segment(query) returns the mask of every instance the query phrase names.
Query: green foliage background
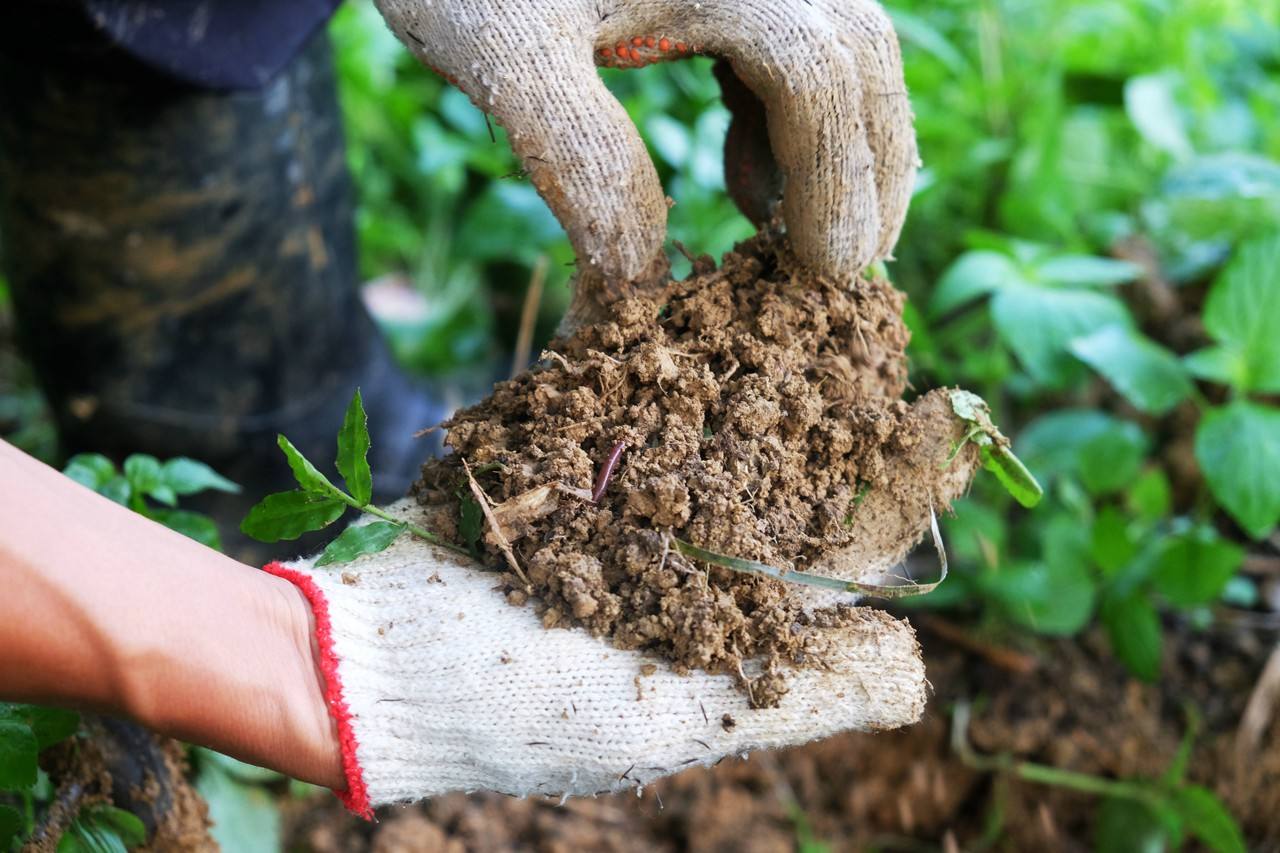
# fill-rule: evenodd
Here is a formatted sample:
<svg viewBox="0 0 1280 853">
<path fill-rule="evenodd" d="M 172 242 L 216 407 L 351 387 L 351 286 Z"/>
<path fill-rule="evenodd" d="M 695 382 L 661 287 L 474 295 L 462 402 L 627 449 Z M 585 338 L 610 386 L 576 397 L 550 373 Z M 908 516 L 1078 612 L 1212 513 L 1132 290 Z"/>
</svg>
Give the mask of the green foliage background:
<svg viewBox="0 0 1280 853">
<path fill-rule="evenodd" d="M 948 524 L 952 579 L 916 605 L 958 612 L 997 643 L 1026 644 L 1099 626 L 1134 677 L 1152 680 L 1160 675 L 1165 627 L 1173 620 L 1205 628 L 1226 608 L 1259 608 L 1258 590 L 1242 567 L 1249 554 L 1280 555 L 1280 4 L 1275 0 L 898 0 L 888 4 L 901 37 L 924 166 L 891 276 L 909 295 L 914 389 L 959 385 L 980 393 L 1047 495 L 1036 510 L 1020 509 L 992 477 L 982 477 Z M 332 22 L 355 186 L 363 275 L 407 281 L 420 307 L 379 317 L 403 362 L 415 371 L 438 374 L 506 359 L 533 266 L 544 256 L 550 269 L 537 335 L 545 341 L 567 303 L 572 254 L 560 228 L 524 178 L 502 135 L 464 96 L 418 65 L 391 36 L 368 0 L 350 0 Z M 603 75 L 641 129 L 671 198 L 670 236 L 698 252 L 721 253 L 752 230 L 723 194 L 721 143 L 728 120 L 706 59 Z M 1120 849 L 1139 830 L 1156 850 L 1193 835 L 1215 850 L 1242 849 L 1233 824 L 1208 790 L 1183 785 L 1181 768 L 1154 786 L 1115 789 L 1100 809 L 1098 849 Z M 81 457 L 71 471 L 146 512 L 190 526 L 156 460 L 133 461 L 119 473 L 106 459 Z M 53 455 L 51 433 L 26 369 L 0 350 L 0 435 L 41 456 Z M 271 808 L 241 800 L 244 770 L 205 757 L 202 791 L 237 808 Z M 1184 333 L 1173 334 L 1142 309 L 1153 284 L 1177 301 Z M 15 709 L 6 718 L 30 749 L 37 735 Z M 688 264 L 673 252 L 677 274 Z"/>
</svg>

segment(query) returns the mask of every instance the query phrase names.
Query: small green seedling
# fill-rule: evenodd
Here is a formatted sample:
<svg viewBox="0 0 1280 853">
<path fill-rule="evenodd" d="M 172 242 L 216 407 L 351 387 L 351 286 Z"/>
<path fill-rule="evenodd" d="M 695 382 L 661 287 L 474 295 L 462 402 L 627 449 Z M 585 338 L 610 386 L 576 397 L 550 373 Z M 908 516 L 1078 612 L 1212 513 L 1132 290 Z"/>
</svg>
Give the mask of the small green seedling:
<svg viewBox="0 0 1280 853">
<path fill-rule="evenodd" d="M 209 490 L 238 493 L 241 487 L 219 474 L 206 464 L 186 457 L 176 457 L 161 463 L 153 455 L 135 454 L 128 456 L 119 472 L 111 460 L 101 454 L 87 453 L 73 456 L 62 471 L 73 480 L 138 513 L 210 547 L 221 550 L 221 544 L 216 525 L 212 519 L 203 514 L 177 508 L 178 498 Z"/>
<path fill-rule="evenodd" d="M 350 507 L 380 520 L 365 524 L 350 526 L 328 545 L 316 562 L 317 566 L 345 563 L 362 556 L 383 551 L 405 532 L 434 544 L 466 555 L 468 551 L 415 524 L 398 519 L 372 504 L 372 473 L 367 457 L 370 446 L 367 417 L 358 388 L 350 403 L 337 438 L 336 468 L 343 477 L 347 490 L 337 487 L 282 434 L 276 441 L 286 458 L 300 488 L 269 495 L 251 509 L 241 525 L 242 533 L 264 542 L 296 539 L 305 533 L 322 529 L 333 523 Z"/>
<path fill-rule="evenodd" d="M 995 475 L 1000 482 L 1021 505 L 1028 508 L 1036 506 L 1043 497 L 1043 490 L 1032 474 L 1012 452 L 1007 438 L 1003 436 L 991 420 L 988 406 L 984 400 L 971 392 L 956 389 L 950 392 L 951 405 L 956 415 L 970 424 L 970 428 L 952 453 L 948 464 L 970 440 L 978 447 L 984 467 Z"/>
</svg>

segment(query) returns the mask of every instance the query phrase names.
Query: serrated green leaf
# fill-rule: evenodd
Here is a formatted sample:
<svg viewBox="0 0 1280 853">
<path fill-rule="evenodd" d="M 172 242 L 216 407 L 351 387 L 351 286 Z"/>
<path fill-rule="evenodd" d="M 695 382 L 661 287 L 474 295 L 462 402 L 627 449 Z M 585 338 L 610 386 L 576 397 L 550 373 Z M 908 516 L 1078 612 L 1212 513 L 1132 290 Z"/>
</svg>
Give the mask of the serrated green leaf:
<svg viewBox="0 0 1280 853">
<path fill-rule="evenodd" d="M 188 495 L 207 490 L 214 490 L 232 493 L 239 493 L 240 489 L 239 485 L 222 476 L 205 463 L 185 457 L 176 457 L 163 463 L 161 475 L 163 482 L 178 495 Z"/>
<path fill-rule="evenodd" d="M 1081 367 L 1068 350 L 1071 340 L 1111 325 L 1130 326 L 1132 320 L 1123 304 L 1110 295 L 1086 290 L 1064 290 L 1045 288 L 1011 288 L 997 293 L 992 302 L 992 317 L 1000 337 L 1036 381 L 1050 387 L 1063 387 L 1079 374 Z"/>
<path fill-rule="evenodd" d="M 1162 544 L 1157 556 L 1153 576 L 1157 588 L 1171 604 L 1180 607 L 1190 607 L 1211 603 L 1219 598 L 1228 581 L 1237 573 L 1243 562 L 1245 549 L 1219 536 L 1211 527 L 1204 526 L 1168 537 Z"/>
<path fill-rule="evenodd" d="M 1099 808 L 1095 831 L 1095 850 L 1099 853 L 1160 853 L 1167 849 L 1167 835 L 1161 822 L 1148 806 L 1139 800 L 1117 797 L 1107 797 Z"/>
<path fill-rule="evenodd" d="M 944 273 L 933 293 L 930 302 L 930 314 L 936 317 L 987 294 L 998 291 L 1006 287 L 1025 283 L 1025 278 L 1014 259 L 1000 252 L 984 250 L 966 252 Z"/>
<path fill-rule="evenodd" d="M 126 459 L 123 466 L 123 472 L 135 493 L 140 494 L 147 494 L 163 484 L 161 476 L 161 465 L 155 457 L 148 454 L 133 454 Z"/>
<path fill-rule="evenodd" d="M 14 841 L 20 837 L 24 830 L 24 820 L 22 815 L 16 808 L 0 803 L 0 851 L 7 851 L 11 849 Z"/>
<path fill-rule="evenodd" d="M 391 545 L 394 541 L 405 529 L 404 525 L 383 521 L 376 521 L 367 524 L 349 527 L 328 545 L 315 563 L 316 567 L 334 564 L 347 563 L 363 555 L 381 552 Z"/>
<path fill-rule="evenodd" d="M 0 790 L 20 790 L 34 784 L 36 780 L 38 741 L 31 727 L 24 721 L 10 718 L 0 720 Z"/>
<path fill-rule="evenodd" d="M 1252 538 L 1259 540 L 1267 536 L 1280 520 L 1280 409 L 1239 400 L 1205 414 L 1197 429 L 1195 443 L 1196 458 L 1215 498 Z"/>
<path fill-rule="evenodd" d="M 1182 816 L 1187 831 L 1218 853 L 1244 853 L 1246 848 L 1243 836 L 1237 823 L 1220 799 L 1209 789 L 1196 785 L 1190 785 L 1174 791 L 1172 796 Z"/>
<path fill-rule="evenodd" d="M 167 527 L 215 550 L 223 550 L 217 524 L 209 517 L 200 513 L 184 510 L 156 510 L 151 514 L 155 520 Z"/>
<path fill-rule="evenodd" d="M 372 476 L 367 457 L 370 447 L 370 439 L 367 423 L 367 416 L 363 406 L 360 392 L 357 388 L 346 412 L 343 424 L 338 434 L 336 466 L 345 481 L 348 491 L 360 506 L 366 506 L 372 498 Z"/>
<path fill-rule="evenodd" d="M 1280 233 L 1244 244 L 1214 283 L 1205 304 L 1203 317 L 1206 329 L 1215 340 L 1240 354 L 1245 364 L 1243 390 L 1265 393 L 1280 393 L 1280 336 L 1275 328 L 1280 314 Z"/>
<path fill-rule="evenodd" d="M 1103 602 L 1100 612 L 1101 618 L 1116 655 L 1136 677 L 1146 681 L 1155 681 L 1159 674 L 1161 662 L 1162 632 L 1158 614 L 1148 598 L 1139 593 L 1121 598 L 1109 598 Z"/>
<path fill-rule="evenodd" d="M 1164 414 L 1191 394 L 1193 386 L 1182 364 L 1174 354 L 1130 328 L 1122 326 L 1110 326 L 1071 342 L 1070 347 L 1074 354 L 1100 374 L 1138 409 L 1153 414 Z"/>
<path fill-rule="evenodd" d="M 304 533 L 321 529 L 336 520 L 344 511 L 346 504 L 331 496 L 301 491 L 270 494 L 251 509 L 241 525 L 241 531 L 250 537 L 266 542 L 295 539 Z"/>
<path fill-rule="evenodd" d="M 73 456 L 67 463 L 63 470 L 64 474 L 82 485 L 95 491 L 99 491 L 117 475 L 115 465 L 103 455 L 94 453 L 86 453 Z"/>
<path fill-rule="evenodd" d="M 341 492 L 281 433 L 277 440 L 278 445 L 284 454 L 299 486 L 305 491 L 320 495 L 336 496 Z"/>
<path fill-rule="evenodd" d="M 1184 118 L 1174 96 L 1174 88 L 1179 78 L 1171 73 L 1136 75 L 1125 82 L 1124 95 L 1126 112 L 1137 129 L 1147 143 L 1181 160 L 1186 160 L 1195 153 L 1188 135 Z"/>
</svg>

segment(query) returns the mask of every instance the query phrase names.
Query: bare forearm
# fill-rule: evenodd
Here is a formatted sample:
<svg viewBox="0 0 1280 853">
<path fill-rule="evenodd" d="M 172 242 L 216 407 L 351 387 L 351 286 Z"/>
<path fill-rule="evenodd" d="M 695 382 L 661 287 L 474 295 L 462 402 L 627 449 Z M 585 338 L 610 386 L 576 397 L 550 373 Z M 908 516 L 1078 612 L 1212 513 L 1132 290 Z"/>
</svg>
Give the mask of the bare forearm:
<svg viewBox="0 0 1280 853">
<path fill-rule="evenodd" d="M 129 716 L 158 731 L 202 743 L 325 785 L 341 784 L 338 766 L 311 652 L 309 607 L 291 585 L 245 566 L 104 499 L 0 441 L 0 481 L 5 487 L 0 519 L 0 663 L 0 698 L 88 708 Z"/>
</svg>

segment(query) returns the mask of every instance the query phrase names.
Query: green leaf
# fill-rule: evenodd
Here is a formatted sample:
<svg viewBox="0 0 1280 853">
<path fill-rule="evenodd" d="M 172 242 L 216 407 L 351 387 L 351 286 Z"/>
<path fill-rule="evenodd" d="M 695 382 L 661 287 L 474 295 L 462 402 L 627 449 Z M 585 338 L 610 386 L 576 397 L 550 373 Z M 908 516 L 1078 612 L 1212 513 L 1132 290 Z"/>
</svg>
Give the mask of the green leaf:
<svg viewBox="0 0 1280 853">
<path fill-rule="evenodd" d="M 1162 628 L 1157 613 L 1151 601 L 1140 593 L 1120 598 L 1107 598 L 1102 605 L 1100 615 L 1116 655 L 1136 677 L 1146 681 L 1155 681 L 1159 674 L 1161 662 Z"/>
<path fill-rule="evenodd" d="M 1050 387 L 1062 387 L 1068 383 L 1079 369 L 1068 349 L 1071 340 L 1111 325 L 1129 326 L 1131 322 L 1127 309 L 1115 298 L 1106 294 L 1083 290 L 1058 290 L 1046 288 L 1011 288 L 997 294 L 992 301 L 992 317 L 1001 338 L 1037 382 Z"/>
<path fill-rule="evenodd" d="M 1136 556 L 1137 544 L 1130 534 L 1127 521 L 1123 514 L 1113 506 L 1107 505 L 1100 510 L 1092 528 L 1091 545 L 1090 551 L 1093 561 L 1109 576 L 1120 570 Z"/>
<path fill-rule="evenodd" d="M 1187 133 L 1186 124 L 1174 97 L 1174 88 L 1178 77 L 1169 73 L 1134 76 L 1125 83 L 1124 96 L 1126 112 L 1145 141 L 1154 147 L 1180 160 L 1185 160 L 1193 156 L 1194 150 Z"/>
<path fill-rule="evenodd" d="M 126 459 L 123 466 L 124 475 L 128 480 L 134 492 L 138 494 L 147 494 L 164 484 L 161 475 L 161 465 L 155 457 L 147 454 L 133 454 Z"/>
<path fill-rule="evenodd" d="M 1210 603 L 1218 599 L 1230 579 L 1239 571 L 1244 559 L 1244 549 L 1234 543 L 1219 536 L 1211 527 L 1203 526 L 1169 537 L 1163 542 L 1157 557 L 1153 578 L 1158 589 L 1171 604 L 1180 607 L 1190 607 Z"/>
<path fill-rule="evenodd" d="M 358 387 L 347 410 L 337 438 L 338 451 L 336 462 L 337 469 L 344 478 L 348 490 L 359 506 L 365 506 L 370 502 L 372 494 L 372 476 L 367 457 L 371 445 L 366 414 Z"/>
<path fill-rule="evenodd" d="M 185 510 L 157 510 L 152 513 L 155 520 L 169 528 L 215 550 L 222 550 L 222 544 L 216 523 L 209 517 L 203 514 Z"/>
<path fill-rule="evenodd" d="M 133 494 L 133 489 L 128 479 L 121 475 L 117 475 L 104 484 L 99 491 L 105 497 L 123 506 L 128 506 Z"/>
<path fill-rule="evenodd" d="M 1276 328 L 1280 312 L 1280 233 L 1246 243 L 1212 286 L 1204 308 L 1205 328 L 1215 340 L 1240 354 L 1245 364 L 1243 390 L 1264 393 L 1280 393 L 1280 336 Z"/>
<path fill-rule="evenodd" d="M 1201 379 L 1235 387 L 1245 387 L 1248 383 L 1248 365 L 1243 354 L 1237 350 L 1224 346 L 1213 346 L 1199 350 L 1184 357 L 1183 364 L 1191 374 Z"/>
<path fill-rule="evenodd" d="M 342 493 L 281 433 L 277 441 L 278 445 L 284 454 L 299 486 L 305 491 L 321 495 L 336 496 Z"/>
<path fill-rule="evenodd" d="M 377 521 L 366 524 L 350 526 L 328 545 L 315 563 L 316 567 L 349 562 L 360 556 L 380 552 L 386 549 L 405 529 L 404 525 L 383 521 Z"/>
<path fill-rule="evenodd" d="M 1043 496 L 1043 490 L 1035 478 L 1011 450 L 1002 442 L 982 436 L 988 440 L 979 442 L 981 460 L 986 470 L 994 473 L 998 480 L 1021 506 L 1032 509 L 1039 504 Z"/>
<path fill-rule="evenodd" d="M 1015 448 L 1028 467 L 1044 479 L 1077 472 L 1081 448 L 1089 441 L 1102 434 L 1119 428 L 1120 420 L 1095 410 L 1075 409 L 1063 409 L 1039 417 L 1026 426 L 1016 439 Z"/>
<path fill-rule="evenodd" d="M 1172 493 L 1168 478 L 1160 468 L 1151 468 L 1138 477 L 1126 495 L 1126 507 L 1134 514 L 1144 520 L 1151 521 L 1163 518 L 1170 513 L 1172 505 Z"/>
<path fill-rule="evenodd" d="M 1187 831 L 1217 853 L 1244 853 L 1246 848 L 1242 833 L 1237 823 L 1217 796 L 1209 789 L 1196 785 L 1189 785 L 1173 792 L 1172 796 L 1182 816 Z"/>
<path fill-rule="evenodd" d="M 237 781 L 252 784 L 259 784 L 279 781 L 286 778 L 283 774 L 277 771 L 246 763 L 232 757 L 204 747 L 193 747 L 194 751 L 198 757 L 199 765 L 203 768 L 205 764 L 214 764 L 219 769 Z"/>
<path fill-rule="evenodd" d="M 37 750 L 43 750 L 76 734 L 80 720 L 79 714 L 69 710 L 28 705 L 19 707 L 24 710 L 28 722 L 37 741 Z"/>
<path fill-rule="evenodd" d="M 24 721 L 16 719 L 0 719 L 0 790 L 21 790 L 34 784 L 36 780 L 38 741 L 30 726 Z"/>
<path fill-rule="evenodd" d="M 239 493 L 240 489 L 239 485 L 222 476 L 205 463 L 185 457 L 176 457 L 165 462 L 162 468 L 161 476 L 164 483 L 178 495 L 188 495 L 207 490 L 214 490 L 232 493 Z"/>
<path fill-rule="evenodd" d="M 207 802 L 213 825 L 211 832 L 221 849 L 241 853 L 276 853 L 280 848 L 280 816 L 272 795 L 258 786 L 240 783 L 215 763 L 203 764 L 196 782 L 196 789 Z"/>
<path fill-rule="evenodd" d="M 1134 481 L 1142 466 L 1148 447 L 1148 440 L 1140 428 L 1134 423 L 1116 420 L 1109 428 L 1092 437 L 1079 447 L 1077 457 L 1077 470 L 1085 487 L 1094 495 L 1105 495 L 1119 491 Z"/>
<path fill-rule="evenodd" d="M 1088 255 L 1056 255 L 1035 265 L 1034 274 L 1037 281 L 1065 287 L 1102 287 L 1122 284 L 1138 278 L 1142 275 L 1142 268 L 1130 262 Z"/>
<path fill-rule="evenodd" d="M 1224 407 L 1211 410 L 1202 419 L 1196 431 L 1195 454 L 1212 493 L 1219 503 L 1253 539 L 1264 539 L 1280 520 L 1280 409 L 1238 400 Z"/>
<path fill-rule="evenodd" d="M 1099 808 L 1095 831 L 1095 853 L 1160 853 L 1167 849 L 1167 837 L 1164 827 L 1159 819 L 1145 803 L 1135 799 L 1116 797 L 1107 797 Z"/>
<path fill-rule="evenodd" d="M 87 812 L 87 819 L 99 828 L 106 829 L 114 833 L 126 847 L 136 847 L 146 843 L 146 828 L 142 820 L 131 812 L 111 806 L 100 805 L 93 808 Z"/>
<path fill-rule="evenodd" d="M 987 294 L 1011 285 L 1016 286 L 1025 280 L 1014 259 L 1005 254 L 988 250 L 978 250 L 965 253 L 944 273 L 932 295 L 930 302 L 930 314 L 936 317 Z"/>
<path fill-rule="evenodd" d="M 1153 414 L 1164 414 L 1192 393 L 1192 384 L 1182 364 L 1174 354 L 1130 328 L 1122 326 L 1110 326 L 1087 336 L 1073 340 L 1070 345 L 1073 353 L 1105 378 L 1138 409 Z"/>
<path fill-rule="evenodd" d="M 64 474 L 82 485 L 95 491 L 101 491 L 103 487 L 117 475 L 115 466 L 111 461 L 101 454 L 78 454 L 69 459 L 63 470 Z"/>
<path fill-rule="evenodd" d="M 1089 570 L 1088 540 L 1078 524 L 1070 516 L 1058 515 L 1043 529 L 1041 561 L 1032 564 L 1008 566 L 985 577 L 983 582 L 989 592 L 1001 602 L 1011 619 L 1039 633 L 1050 635 L 1073 635 L 1087 625 L 1093 613 L 1096 600 L 1096 582 Z"/>
<path fill-rule="evenodd" d="M 15 841 L 23 834 L 25 822 L 21 813 L 16 808 L 0 803 L 0 851 L 9 851 Z"/>
<path fill-rule="evenodd" d="M 269 495 L 251 509 L 241 525 L 241 531 L 250 537 L 266 542 L 295 539 L 304 533 L 321 529 L 336 520 L 344 511 L 346 504 L 334 497 L 303 491 L 291 491 Z"/>
</svg>

